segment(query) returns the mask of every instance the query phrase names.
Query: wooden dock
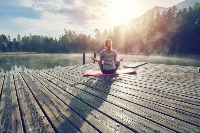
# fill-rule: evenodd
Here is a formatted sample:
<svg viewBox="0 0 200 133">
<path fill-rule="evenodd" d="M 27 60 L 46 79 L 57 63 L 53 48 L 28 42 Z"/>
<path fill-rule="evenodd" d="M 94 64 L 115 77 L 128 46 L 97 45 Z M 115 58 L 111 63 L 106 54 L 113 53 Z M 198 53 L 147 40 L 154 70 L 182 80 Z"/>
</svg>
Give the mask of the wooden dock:
<svg viewBox="0 0 200 133">
<path fill-rule="evenodd" d="M 79 132 L 88 133 L 103 132 L 107 133 L 114 132 L 140 132 L 155 133 L 182 132 L 195 133 L 200 132 L 200 74 L 195 67 L 190 67 L 170 65 L 149 64 L 149 63 L 135 69 L 138 74 L 124 74 L 116 76 L 92 76 L 82 77 L 84 71 L 88 69 L 98 69 L 97 64 L 91 64 L 33 71 L 14 73 L 10 73 L 0 74 L 0 132 L 23 133 L 21 132 L 33 133 L 38 132 L 43 133 L 45 132 L 50 133 L 54 132 L 65 133 L 74 133 Z"/>
</svg>

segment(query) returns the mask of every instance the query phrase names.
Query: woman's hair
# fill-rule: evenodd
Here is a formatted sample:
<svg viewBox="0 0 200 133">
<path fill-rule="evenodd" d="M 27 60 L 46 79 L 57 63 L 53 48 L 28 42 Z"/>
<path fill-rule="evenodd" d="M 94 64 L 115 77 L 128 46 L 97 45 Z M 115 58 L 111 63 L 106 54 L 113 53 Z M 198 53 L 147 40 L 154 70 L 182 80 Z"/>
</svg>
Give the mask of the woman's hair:
<svg viewBox="0 0 200 133">
<path fill-rule="evenodd" d="M 110 39 L 106 39 L 105 44 L 106 49 L 111 50 L 112 48 L 112 40 Z"/>
</svg>

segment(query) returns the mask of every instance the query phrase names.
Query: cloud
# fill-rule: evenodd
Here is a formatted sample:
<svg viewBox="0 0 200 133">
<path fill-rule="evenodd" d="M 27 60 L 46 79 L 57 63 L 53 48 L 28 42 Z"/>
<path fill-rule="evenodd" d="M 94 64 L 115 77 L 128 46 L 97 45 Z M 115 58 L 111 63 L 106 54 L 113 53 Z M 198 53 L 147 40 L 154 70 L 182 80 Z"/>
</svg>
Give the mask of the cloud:
<svg viewBox="0 0 200 133">
<path fill-rule="evenodd" d="M 98 20 L 103 14 L 100 9 L 100 7 L 99 5 L 103 6 L 103 4 L 102 0 L 97 0 L 96 2 L 91 0 L 86 1 L 84 0 L 79 0 L 75 1 L 65 0 L 64 1 L 60 0 L 51 0 L 47 1 L 35 2 L 36 3 L 32 4 L 34 9 L 37 10 L 44 12 L 48 12 L 49 13 L 62 15 L 69 19 L 71 24 L 79 24 L 83 25 L 87 23 L 89 21 Z M 102 2 L 97 2 L 100 1 Z M 99 8 L 96 8 L 97 7 Z"/>
<path fill-rule="evenodd" d="M 27 7 L 32 7 L 34 5 L 34 1 L 32 0 L 20 0 L 19 4 L 22 6 Z"/>
<path fill-rule="evenodd" d="M 85 24 L 89 21 L 98 19 L 99 18 L 98 14 L 92 13 L 94 12 L 90 13 L 90 12 L 83 9 L 78 8 L 74 7 L 73 9 L 68 9 L 64 8 L 57 11 L 57 13 L 61 14 L 65 16 L 70 19 L 70 22 L 76 24 L 81 24 L 81 25 Z"/>
<path fill-rule="evenodd" d="M 45 12 L 41 17 L 41 19 L 34 19 L 20 18 L 16 18 L 12 20 L 18 27 L 22 27 L 24 28 L 20 30 L 20 35 L 22 36 L 29 35 L 30 33 L 33 35 L 41 35 L 46 36 L 57 37 L 58 38 L 64 34 L 64 29 L 74 31 L 79 34 L 82 33 L 86 34 L 90 34 L 94 31 L 92 29 L 91 31 L 89 26 L 88 28 L 88 24 L 84 25 L 71 25 L 68 19 L 62 15 L 54 14 Z M 16 35 L 15 36 L 16 38 Z"/>
<path fill-rule="evenodd" d="M 101 8 L 106 6 L 110 1 L 108 0 L 82 0 L 80 1 L 86 5 L 91 6 L 98 8 Z"/>
<path fill-rule="evenodd" d="M 64 0 L 64 3 L 67 5 L 73 5 L 77 2 L 74 0 Z"/>
<path fill-rule="evenodd" d="M 64 33 L 64 29 L 75 31 L 77 33 L 90 34 L 90 35 L 94 34 L 94 29 L 104 26 L 98 21 L 104 16 L 103 9 L 107 6 L 108 2 L 107 0 L 17 0 L 19 1 L 13 0 L 1 0 L 0 9 L 0 21 L 5 23 L 0 25 L 0 32 L 8 34 L 13 38 L 19 34 L 22 36 L 29 35 L 30 33 L 33 35 L 42 35 L 47 36 L 58 37 Z"/>
<path fill-rule="evenodd" d="M 70 26 L 63 22 L 67 21 L 61 16 L 56 16 L 52 14 L 46 13 L 41 16 L 41 19 L 33 19 L 23 18 L 19 17 L 12 20 L 13 22 L 14 23 L 18 25 L 19 27 L 23 27 L 23 29 L 21 29 L 20 34 L 24 36 L 25 35 L 29 35 L 31 33 L 33 35 L 40 35 L 47 36 L 58 37 L 62 34 L 64 27 L 68 26 Z"/>
</svg>

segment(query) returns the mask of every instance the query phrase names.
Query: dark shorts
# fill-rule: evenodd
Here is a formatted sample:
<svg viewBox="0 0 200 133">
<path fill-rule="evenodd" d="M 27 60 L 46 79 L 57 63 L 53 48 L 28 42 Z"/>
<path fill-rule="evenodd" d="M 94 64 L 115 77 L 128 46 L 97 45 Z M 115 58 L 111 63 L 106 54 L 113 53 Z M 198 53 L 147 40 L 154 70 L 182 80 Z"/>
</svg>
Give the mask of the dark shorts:
<svg viewBox="0 0 200 133">
<path fill-rule="evenodd" d="M 103 69 L 103 64 L 99 64 L 101 71 L 103 74 L 111 74 L 115 73 L 120 65 L 120 63 L 116 63 L 118 64 L 115 64 L 115 67 L 117 68 L 109 70 Z"/>
</svg>

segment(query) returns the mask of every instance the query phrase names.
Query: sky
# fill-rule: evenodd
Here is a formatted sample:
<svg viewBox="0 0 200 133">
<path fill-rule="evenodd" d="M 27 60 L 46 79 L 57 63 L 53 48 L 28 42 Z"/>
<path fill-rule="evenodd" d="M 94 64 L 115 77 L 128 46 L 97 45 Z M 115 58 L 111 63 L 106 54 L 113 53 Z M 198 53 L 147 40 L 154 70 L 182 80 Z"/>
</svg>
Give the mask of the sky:
<svg viewBox="0 0 200 133">
<path fill-rule="evenodd" d="M 95 29 L 99 29 L 101 31 L 113 29 L 113 27 L 129 21 L 129 20 L 140 16 L 149 10 L 156 6 L 165 7 L 171 7 L 185 0 L 0 0 L 0 34 L 8 35 L 12 38 L 16 38 L 18 34 L 22 37 L 23 36 L 36 35 L 49 36 L 58 38 L 63 35 L 65 30 L 69 30 L 74 31 L 78 34 L 82 33 L 93 37 L 95 33 Z"/>
</svg>

